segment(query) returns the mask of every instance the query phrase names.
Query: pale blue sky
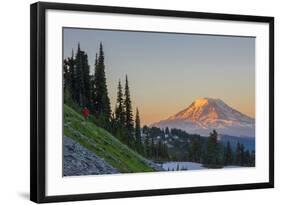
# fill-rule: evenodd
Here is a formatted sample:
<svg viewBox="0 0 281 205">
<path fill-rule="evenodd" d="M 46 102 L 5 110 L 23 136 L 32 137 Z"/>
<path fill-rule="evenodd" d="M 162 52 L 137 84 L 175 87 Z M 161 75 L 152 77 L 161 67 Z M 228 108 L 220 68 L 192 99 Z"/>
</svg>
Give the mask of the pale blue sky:
<svg viewBox="0 0 281 205">
<path fill-rule="evenodd" d="M 140 32 L 64 28 L 64 58 L 70 56 L 73 48 L 76 52 L 78 42 L 80 42 L 81 49 L 87 52 L 91 69 L 93 72 L 96 51 L 98 52 L 99 42 L 103 43 L 105 55 L 106 73 L 109 94 L 113 108 L 115 106 L 116 98 L 116 90 L 119 78 L 124 82 L 126 73 L 128 75 L 134 109 L 138 105 L 141 115 L 143 124 L 150 123 L 164 119 L 172 115 L 185 108 L 196 99 L 202 97 L 207 97 L 220 98 L 228 104 L 238 110 L 250 116 L 255 117 L 255 38 L 249 37 L 216 36 L 208 35 L 199 35 Z"/>
</svg>

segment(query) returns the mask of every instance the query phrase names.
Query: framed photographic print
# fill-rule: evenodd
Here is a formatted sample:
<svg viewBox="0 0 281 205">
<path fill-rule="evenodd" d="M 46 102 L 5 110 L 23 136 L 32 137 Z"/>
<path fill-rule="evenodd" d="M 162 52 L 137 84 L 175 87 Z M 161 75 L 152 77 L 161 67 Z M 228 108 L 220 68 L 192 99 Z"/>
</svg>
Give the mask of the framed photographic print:
<svg viewBox="0 0 281 205">
<path fill-rule="evenodd" d="M 160 195 L 265 188 L 274 188 L 274 17 L 222 14 L 88 5 L 39 2 L 31 5 L 31 179 L 30 184 L 31 200 L 38 203 L 49 202 Z"/>
</svg>

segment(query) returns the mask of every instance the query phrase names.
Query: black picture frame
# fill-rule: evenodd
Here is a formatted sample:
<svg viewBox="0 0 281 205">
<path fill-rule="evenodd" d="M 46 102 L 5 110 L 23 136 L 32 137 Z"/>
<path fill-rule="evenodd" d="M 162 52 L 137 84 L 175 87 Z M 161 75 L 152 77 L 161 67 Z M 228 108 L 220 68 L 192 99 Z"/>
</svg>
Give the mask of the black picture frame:
<svg viewBox="0 0 281 205">
<path fill-rule="evenodd" d="M 75 4 L 55 3 L 39 2 L 31 5 L 30 10 L 30 103 L 30 194 L 30 200 L 39 203 L 84 200 L 91 200 L 115 198 L 148 196 L 208 192 L 268 188 L 274 188 L 274 18 L 272 17 L 210 13 L 151 9 L 118 7 L 90 5 Z M 269 27 L 269 112 L 269 181 L 261 183 L 237 184 L 233 184 L 216 186 L 209 186 L 186 188 L 173 188 L 167 189 L 131 191 L 102 193 L 77 194 L 71 195 L 46 196 L 46 164 L 46 153 L 46 137 L 45 139 L 46 129 L 45 125 L 46 107 L 46 95 L 45 91 L 46 87 L 45 74 L 46 74 L 45 61 L 46 9 L 60 10 L 111 13 L 115 13 L 137 15 L 163 16 L 186 18 L 210 19 L 236 21 L 257 22 L 267 23 Z"/>
</svg>

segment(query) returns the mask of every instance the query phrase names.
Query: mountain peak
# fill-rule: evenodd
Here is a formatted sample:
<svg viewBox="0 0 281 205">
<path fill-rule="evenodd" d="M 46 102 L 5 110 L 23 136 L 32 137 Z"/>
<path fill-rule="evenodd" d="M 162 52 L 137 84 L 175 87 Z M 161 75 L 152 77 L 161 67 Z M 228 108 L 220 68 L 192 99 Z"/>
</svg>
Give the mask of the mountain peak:
<svg viewBox="0 0 281 205">
<path fill-rule="evenodd" d="M 222 100 L 217 98 L 218 99 L 213 98 L 205 97 L 203 98 L 199 98 L 195 100 L 192 104 L 194 104 L 194 106 L 199 107 L 205 106 L 206 104 L 218 102 L 219 103 L 223 103 L 223 102 Z"/>
<path fill-rule="evenodd" d="M 204 120 L 204 121 L 208 120 L 208 121 L 222 118 L 225 119 L 226 117 L 224 113 L 228 110 L 228 111 L 231 110 L 232 112 L 232 108 L 231 108 L 225 104 L 222 100 L 213 98 L 209 98 L 205 97 L 206 98 L 200 98 L 196 100 L 189 106 L 185 109 L 170 117 L 167 119 L 180 119 L 194 121 L 200 121 Z"/>
<path fill-rule="evenodd" d="M 164 125 L 169 127 L 180 128 L 185 124 L 189 126 L 186 127 L 194 127 L 198 128 L 201 134 L 200 129 L 204 130 L 209 129 L 223 129 L 227 127 L 237 126 L 240 127 L 240 126 L 244 128 L 250 126 L 252 131 L 252 127 L 254 124 L 254 119 L 232 108 L 220 99 L 216 98 L 203 97 L 205 98 L 199 98 L 194 101 L 186 108 L 174 115 L 165 120 L 153 124 L 153 126 L 160 126 Z M 235 134 L 232 132 L 226 132 L 222 134 Z M 181 124 L 181 126 L 177 126 L 177 122 Z M 188 128 L 184 130 L 189 131 Z"/>
<path fill-rule="evenodd" d="M 193 102 L 194 104 L 194 106 L 198 107 L 203 106 L 207 104 L 208 104 L 209 100 L 209 98 L 200 98 L 198 99 Z"/>
</svg>

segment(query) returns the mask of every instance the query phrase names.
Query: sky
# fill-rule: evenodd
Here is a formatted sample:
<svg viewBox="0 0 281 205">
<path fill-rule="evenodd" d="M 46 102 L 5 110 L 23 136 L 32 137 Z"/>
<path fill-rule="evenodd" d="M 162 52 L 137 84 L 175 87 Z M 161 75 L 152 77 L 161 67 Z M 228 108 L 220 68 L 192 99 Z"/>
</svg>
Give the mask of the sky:
<svg viewBox="0 0 281 205">
<path fill-rule="evenodd" d="M 219 98 L 230 106 L 251 117 L 255 117 L 255 38 L 251 37 L 226 36 L 191 34 L 183 34 L 148 32 L 122 31 L 90 29 L 64 28 L 63 31 L 64 42 L 63 47 L 63 58 L 71 56 L 72 51 L 76 52 L 79 41 L 81 49 L 87 53 L 91 72 L 94 72 L 94 68 L 95 56 L 98 51 L 100 42 L 102 42 L 105 55 L 105 68 L 108 90 L 112 108 L 114 110 L 116 102 L 118 80 L 120 80 L 124 88 L 125 75 L 128 75 L 130 89 L 134 112 L 137 106 L 139 109 L 142 125 L 160 121 L 165 119 L 173 115 L 187 107 L 195 100 L 202 97 Z"/>
</svg>

